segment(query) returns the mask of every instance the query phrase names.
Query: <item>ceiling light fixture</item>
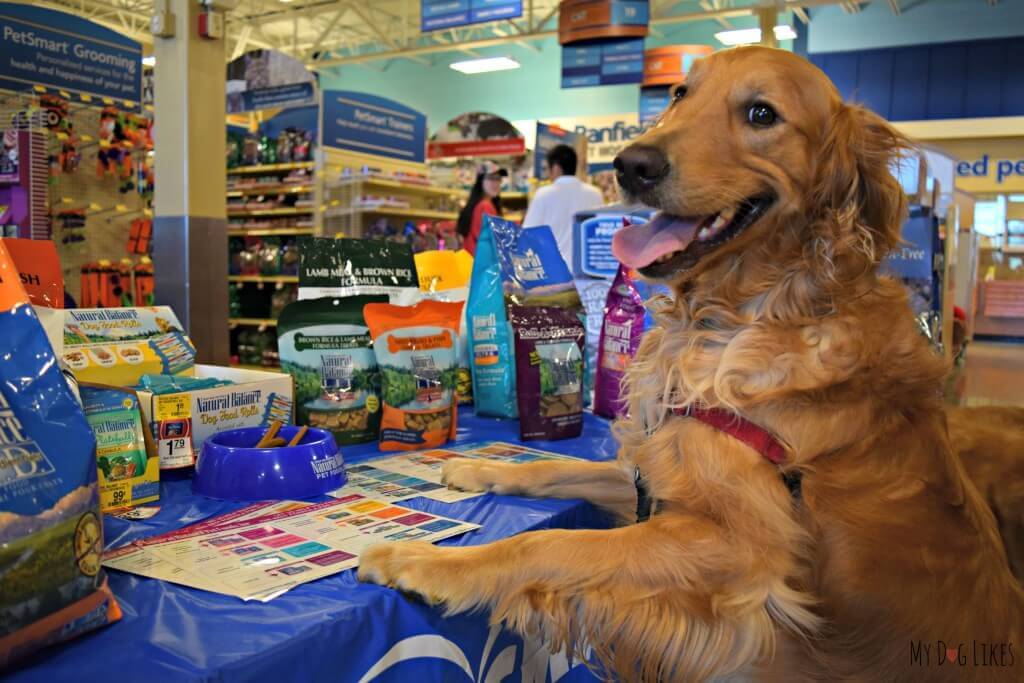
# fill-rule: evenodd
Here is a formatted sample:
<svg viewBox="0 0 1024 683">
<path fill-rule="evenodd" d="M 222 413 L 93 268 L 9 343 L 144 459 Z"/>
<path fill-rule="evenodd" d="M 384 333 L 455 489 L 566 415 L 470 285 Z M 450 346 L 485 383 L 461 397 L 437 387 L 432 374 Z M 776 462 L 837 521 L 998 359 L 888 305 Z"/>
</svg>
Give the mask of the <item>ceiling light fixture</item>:
<svg viewBox="0 0 1024 683">
<path fill-rule="evenodd" d="M 761 28 L 751 28 L 749 29 L 741 29 L 717 32 L 713 35 L 718 41 L 727 46 L 731 46 L 751 44 L 755 44 L 761 41 Z M 773 30 L 776 40 L 794 40 L 797 36 L 795 30 L 791 25 L 776 25 Z"/>
<path fill-rule="evenodd" d="M 512 57 L 504 56 L 499 57 L 490 57 L 454 62 L 449 65 L 451 69 L 458 71 L 464 74 L 476 74 L 515 69 L 520 68 L 521 64 Z"/>
</svg>

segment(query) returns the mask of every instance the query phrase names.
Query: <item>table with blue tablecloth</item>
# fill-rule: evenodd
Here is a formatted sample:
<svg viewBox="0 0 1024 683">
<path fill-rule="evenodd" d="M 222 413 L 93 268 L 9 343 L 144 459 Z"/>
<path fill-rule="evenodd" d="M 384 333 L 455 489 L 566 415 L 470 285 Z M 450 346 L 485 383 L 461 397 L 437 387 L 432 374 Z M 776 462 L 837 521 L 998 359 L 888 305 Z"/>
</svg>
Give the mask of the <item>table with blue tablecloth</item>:
<svg viewBox="0 0 1024 683">
<path fill-rule="evenodd" d="M 351 570 L 299 586 L 268 603 L 250 602 L 110 570 L 110 585 L 125 615 L 119 622 L 63 645 L 47 649 L 8 674 L 4 681 L 89 681 L 146 682 L 191 681 L 323 681 L 342 682 L 475 681 L 482 682 L 517 681 L 593 681 L 585 666 L 549 652 L 538 642 L 527 641 L 504 629 L 489 627 L 487 613 L 445 617 L 439 610 L 380 586 L 359 583 Z M 610 519 L 585 501 L 542 500 L 488 494 L 449 505 L 419 497 L 400 503 L 414 509 L 481 524 L 480 530 L 439 542 L 443 545 L 477 545 L 533 529 L 608 527 Z M 189 479 L 163 481 L 159 514 L 143 522 L 130 522 L 108 516 L 104 522 L 107 549 L 235 510 L 242 505 L 193 495 Z M 532 447 L 594 460 L 613 459 L 616 447 L 607 422 L 588 413 L 581 438 L 554 442 L 529 442 Z M 460 413 L 458 443 L 489 440 L 518 442 L 518 422 L 480 418 L 465 410 Z M 379 455 L 375 444 L 343 449 L 347 464 Z"/>
</svg>

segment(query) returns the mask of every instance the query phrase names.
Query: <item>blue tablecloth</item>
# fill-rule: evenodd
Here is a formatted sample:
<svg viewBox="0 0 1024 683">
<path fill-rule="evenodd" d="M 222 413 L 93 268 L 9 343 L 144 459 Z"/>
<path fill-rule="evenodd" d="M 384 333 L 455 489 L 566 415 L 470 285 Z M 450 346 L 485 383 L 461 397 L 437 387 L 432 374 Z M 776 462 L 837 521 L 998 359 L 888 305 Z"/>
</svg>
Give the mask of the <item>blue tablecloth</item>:
<svg viewBox="0 0 1024 683">
<path fill-rule="evenodd" d="M 310 681 L 355 682 L 462 681 L 497 682 L 514 673 L 512 681 L 593 681 L 586 668 L 549 655 L 538 643 L 526 642 L 505 629 L 489 629 L 486 614 L 442 616 L 440 612 L 383 587 L 359 583 L 351 570 L 298 587 L 266 604 L 244 601 L 111 570 L 110 583 L 124 613 L 122 621 L 63 645 L 48 649 L 10 673 L 4 681 L 87 681 L 148 682 L 187 681 Z M 476 545 L 533 529 L 608 526 L 609 518 L 582 501 L 538 500 L 490 494 L 450 505 L 417 497 L 402 505 L 481 524 L 482 529 L 440 543 L 444 545 Z M 148 521 L 132 523 L 110 517 L 104 522 L 108 548 L 234 510 L 241 505 L 193 496 L 188 479 L 162 482 L 160 513 Z M 530 442 L 537 448 L 598 460 L 613 458 L 616 447 L 607 422 L 588 414 L 581 438 L 556 442 Z M 459 442 L 490 440 L 518 442 L 518 422 L 479 418 L 464 410 L 460 415 Z M 346 462 L 353 463 L 379 454 L 374 444 L 344 449 Z M 383 670 L 378 677 L 367 677 L 368 672 Z"/>
</svg>

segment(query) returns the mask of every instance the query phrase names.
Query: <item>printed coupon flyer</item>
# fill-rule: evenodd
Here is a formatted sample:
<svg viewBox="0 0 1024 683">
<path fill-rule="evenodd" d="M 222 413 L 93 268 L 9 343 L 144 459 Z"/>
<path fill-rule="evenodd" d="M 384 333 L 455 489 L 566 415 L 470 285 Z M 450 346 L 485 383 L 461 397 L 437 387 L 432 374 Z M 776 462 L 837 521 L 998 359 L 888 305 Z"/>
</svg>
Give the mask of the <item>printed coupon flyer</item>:
<svg viewBox="0 0 1024 683">
<path fill-rule="evenodd" d="M 278 503 L 266 508 L 251 506 L 235 513 L 111 551 L 105 557 L 105 566 L 204 590 L 236 596 L 244 600 L 268 601 L 301 584 L 357 566 L 360 553 L 375 543 L 409 540 L 436 541 L 477 529 L 478 525 L 420 512 L 357 494 L 317 504 Z"/>
</svg>

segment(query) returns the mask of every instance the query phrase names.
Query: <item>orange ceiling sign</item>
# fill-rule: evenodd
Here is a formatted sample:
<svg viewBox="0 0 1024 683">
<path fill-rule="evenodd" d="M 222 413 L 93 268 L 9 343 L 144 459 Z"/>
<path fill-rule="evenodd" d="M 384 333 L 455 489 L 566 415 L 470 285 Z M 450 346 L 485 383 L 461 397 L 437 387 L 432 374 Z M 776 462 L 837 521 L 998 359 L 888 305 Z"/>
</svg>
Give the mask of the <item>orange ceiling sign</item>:
<svg viewBox="0 0 1024 683">
<path fill-rule="evenodd" d="M 712 46 L 702 45 L 673 45 L 646 50 L 644 54 L 644 63 L 643 86 L 673 85 L 682 82 L 695 60 L 710 55 L 713 51 Z"/>
</svg>

